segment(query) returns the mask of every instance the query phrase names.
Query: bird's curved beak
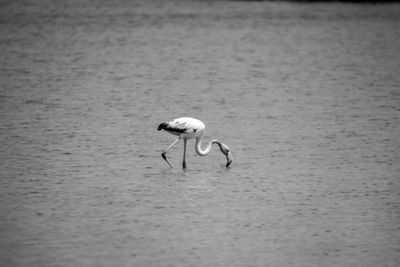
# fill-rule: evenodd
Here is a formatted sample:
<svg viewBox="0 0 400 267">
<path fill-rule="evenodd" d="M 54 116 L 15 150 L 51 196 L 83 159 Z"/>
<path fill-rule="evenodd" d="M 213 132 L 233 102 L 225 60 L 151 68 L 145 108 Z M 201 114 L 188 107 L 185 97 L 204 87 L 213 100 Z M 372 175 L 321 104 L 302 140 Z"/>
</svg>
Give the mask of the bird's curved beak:
<svg viewBox="0 0 400 267">
<path fill-rule="evenodd" d="M 220 149 L 222 153 L 226 156 L 227 160 L 227 162 L 226 167 L 228 168 L 232 162 L 233 158 L 231 152 L 230 154 L 230 150 L 228 146 L 222 143 L 220 143 Z"/>
<path fill-rule="evenodd" d="M 228 168 L 229 167 L 233 160 L 233 158 L 230 152 L 228 151 L 226 155 L 227 161 L 226 167 Z"/>
</svg>

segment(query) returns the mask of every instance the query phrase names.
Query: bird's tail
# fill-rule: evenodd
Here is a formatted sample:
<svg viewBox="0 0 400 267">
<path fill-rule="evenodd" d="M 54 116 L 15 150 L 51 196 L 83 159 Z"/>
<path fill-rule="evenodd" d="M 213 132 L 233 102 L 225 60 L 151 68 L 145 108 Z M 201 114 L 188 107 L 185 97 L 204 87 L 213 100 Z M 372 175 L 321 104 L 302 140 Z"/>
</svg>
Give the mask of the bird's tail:
<svg viewBox="0 0 400 267">
<path fill-rule="evenodd" d="M 164 122 L 160 124 L 157 128 L 158 132 L 159 131 L 167 128 L 168 125 L 169 124 Z"/>
</svg>

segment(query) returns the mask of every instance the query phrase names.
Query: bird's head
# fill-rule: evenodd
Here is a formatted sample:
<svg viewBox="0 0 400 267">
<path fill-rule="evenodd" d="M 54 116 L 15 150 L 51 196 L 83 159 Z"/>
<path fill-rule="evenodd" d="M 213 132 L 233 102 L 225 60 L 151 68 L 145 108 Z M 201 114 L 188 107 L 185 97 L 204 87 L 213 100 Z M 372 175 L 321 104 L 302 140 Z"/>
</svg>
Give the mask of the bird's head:
<svg viewBox="0 0 400 267">
<path fill-rule="evenodd" d="M 222 143 L 219 143 L 219 146 L 222 153 L 226 156 L 227 160 L 227 162 L 226 167 L 228 168 L 232 162 L 233 158 L 231 152 L 230 154 L 230 150 L 228 146 Z"/>
</svg>

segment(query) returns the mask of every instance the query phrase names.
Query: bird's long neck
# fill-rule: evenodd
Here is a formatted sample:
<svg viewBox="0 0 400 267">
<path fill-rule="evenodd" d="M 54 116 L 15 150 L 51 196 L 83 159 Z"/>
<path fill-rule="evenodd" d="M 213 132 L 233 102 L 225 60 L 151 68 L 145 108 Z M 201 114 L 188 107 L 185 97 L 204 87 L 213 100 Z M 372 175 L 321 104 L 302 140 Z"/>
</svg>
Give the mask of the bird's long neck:
<svg viewBox="0 0 400 267">
<path fill-rule="evenodd" d="M 199 136 L 201 137 L 197 137 L 196 140 L 195 149 L 198 155 L 202 156 L 206 156 L 210 151 L 212 147 L 212 144 L 217 143 L 218 145 L 219 141 L 215 139 L 212 140 L 207 144 L 205 149 L 203 150 L 201 146 L 202 146 L 202 144 L 203 136 Z"/>
</svg>

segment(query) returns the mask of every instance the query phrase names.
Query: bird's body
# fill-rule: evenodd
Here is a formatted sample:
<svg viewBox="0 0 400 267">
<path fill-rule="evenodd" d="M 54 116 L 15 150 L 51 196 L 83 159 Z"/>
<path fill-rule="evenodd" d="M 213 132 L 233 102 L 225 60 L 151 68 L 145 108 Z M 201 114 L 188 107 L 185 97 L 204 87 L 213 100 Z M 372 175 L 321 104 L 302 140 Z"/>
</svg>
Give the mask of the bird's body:
<svg viewBox="0 0 400 267">
<path fill-rule="evenodd" d="M 203 122 L 197 119 L 188 117 L 181 117 L 183 118 L 178 118 L 173 120 L 169 122 L 163 123 L 158 126 L 158 130 L 162 130 L 163 129 L 171 134 L 179 136 L 181 139 L 185 138 L 189 138 L 187 139 L 198 137 L 204 134 L 205 128 L 205 126 Z"/>
<path fill-rule="evenodd" d="M 210 151 L 213 144 L 217 144 L 220 148 L 221 152 L 226 156 L 227 160 L 226 168 L 227 166 L 228 168 L 232 161 L 232 157 L 230 152 L 229 147 L 215 139 L 214 139 L 209 142 L 204 150 L 201 147 L 203 136 L 205 132 L 205 126 L 203 122 L 197 119 L 188 117 L 181 117 L 183 118 L 178 118 L 171 121 L 162 123 L 158 126 L 157 130 L 164 130 L 174 135 L 178 136 L 178 139 L 173 142 L 162 154 L 163 159 L 172 167 L 172 164 L 168 160 L 166 156 L 166 152 L 170 150 L 179 140 L 184 140 L 183 168 L 186 168 L 186 143 L 188 139 L 196 138 L 196 143 L 195 148 L 197 153 L 201 156 L 206 156 Z"/>
</svg>

